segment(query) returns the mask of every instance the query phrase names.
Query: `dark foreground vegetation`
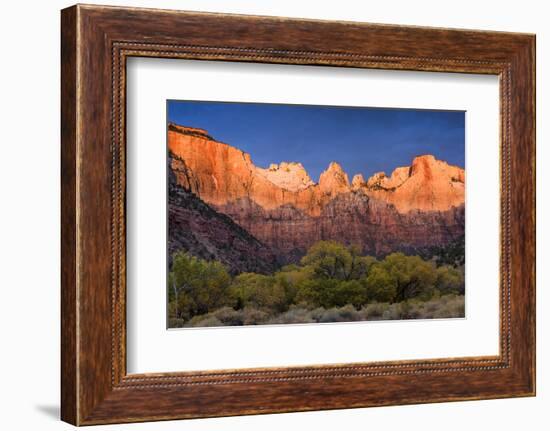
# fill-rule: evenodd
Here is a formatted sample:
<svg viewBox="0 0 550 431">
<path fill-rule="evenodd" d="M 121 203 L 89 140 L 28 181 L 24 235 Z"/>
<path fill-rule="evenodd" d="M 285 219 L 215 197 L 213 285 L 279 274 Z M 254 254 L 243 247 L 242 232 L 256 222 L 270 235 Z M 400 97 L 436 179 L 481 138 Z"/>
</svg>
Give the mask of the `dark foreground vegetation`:
<svg viewBox="0 0 550 431">
<path fill-rule="evenodd" d="M 461 259 L 440 259 L 438 255 L 430 258 L 393 253 L 380 260 L 370 256 L 361 256 L 358 247 L 348 246 L 332 241 L 321 241 L 312 246 L 298 265 L 288 265 L 271 275 L 244 273 L 232 277 L 221 263 L 199 259 L 184 252 L 174 253 L 168 282 L 169 302 L 169 327 L 194 327 L 297 323 L 318 323 L 379 320 L 441 318 L 464 317 L 464 267 Z"/>
</svg>

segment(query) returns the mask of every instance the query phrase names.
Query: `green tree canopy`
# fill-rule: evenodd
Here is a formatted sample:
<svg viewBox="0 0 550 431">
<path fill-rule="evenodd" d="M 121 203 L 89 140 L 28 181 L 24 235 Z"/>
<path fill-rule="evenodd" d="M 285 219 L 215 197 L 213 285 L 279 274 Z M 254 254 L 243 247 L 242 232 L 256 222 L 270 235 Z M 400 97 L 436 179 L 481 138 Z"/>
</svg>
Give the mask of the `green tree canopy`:
<svg viewBox="0 0 550 431">
<path fill-rule="evenodd" d="M 437 276 L 435 265 L 429 261 L 425 261 L 418 256 L 408 256 L 401 253 L 392 253 L 379 263 L 375 264 L 371 272 L 371 277 L 366 279 L 368 288 L 373 290 L 375 296 L 388 299 L 392 302 L 397 302 L 402 301 L 416 297 L 420 299 L 429 299 L 433 295 Z"/>
<path fill-rule="evenodd" d="M 253 273 L 243 273 L 235 277 L 230 290 L 230 295 L 234 300 L 237 308 L 244 308 L 245 305 L 250 305 L 257 308 L 268 308 L 280 311 L 284 311 L 286 307 L 286 294 L 284 286 L 278 282 L 277 278 L 271 276 Z"/>
<path fill-rule="evenodd" d="M 300 284 L 296 298 L 296 302 L 308 305 L 311 307 L 321 307 L 325 308 L 340 307 L 350 304 L 358 308 L 367 302 L 366 287 L 356 280 L 344 281 L 334 279 L 318 278 L 316 279 L 306 280 Z"/>
<path fill-rule="evenodd" d="M 370 256 L 361 256 L 359 247 L 353 245 L 348 247 L 335 241 L 319 241 L 311 247 L 301 261 L 302 265 L 309 266 L 313 268 L 315 275 L 321 278 L 330 279 L 349 280 L 358 279 L 366 275 L 370 267 L 377 259 Z"/>
<path fill-rule="evenodd" d="M 212 309 L 226 305 L 227 301 L 226 291 L 231 283 L 231 278 L 225 267 L 219 262 L 202 260 L 184 252 L 177 252 L 173 258 L 172 270 L 169 275 L 169 300 L 176 300 L 176 314 L 183 315 L 191 315 L 205 313 Z"/>
<path fill-rule="evenodd" d="M 397 284 L 395 278 L 387 270 L 384 266 L 377 264 L 379 265 L 374 265 L 364 283 L 366 287 L 366 294 L 371 299 L 378 302 L 392 302 L 396 296 L 397 290 Z"/>
<path fill-rule="evenodd" d="M 437 268 L 437 274 L 436 287 L 444 294 L 464 294 L 464 274 L 463 269 L 461 270 L 452 266 L 448 265 L 444 265 Z"/>
</svg>

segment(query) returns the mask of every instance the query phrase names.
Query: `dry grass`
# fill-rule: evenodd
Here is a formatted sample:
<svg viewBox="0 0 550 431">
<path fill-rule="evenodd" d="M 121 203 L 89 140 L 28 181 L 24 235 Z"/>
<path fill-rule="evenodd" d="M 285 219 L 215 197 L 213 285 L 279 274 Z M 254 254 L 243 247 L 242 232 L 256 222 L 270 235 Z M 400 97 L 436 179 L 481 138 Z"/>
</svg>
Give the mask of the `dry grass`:
<svg viewBox="0 0 550 431">
<path fill-rule="evenodd" d="M 351 305 L 326 309 L 322 308 L 309 309 L 303 305 L 291 306 L 288 311 L 275 315 L 266 310 L 247 307 L 242 310 L 235 310 L 229 307 L 224 307 L 207 314 L 196 316 L 187 322 L 181 319 L 170 319 L 170 327 L 204 327 L 276 324 L 323 323 L 365 321 L 373 321 L 440 318 L 461 318 L 465 316 L 465 304 L 463 295 L 446 295 L 439 298 L 426 301 L 411 300 L 398 303 L 370 303 L 357 310 Z"/>
</svg>

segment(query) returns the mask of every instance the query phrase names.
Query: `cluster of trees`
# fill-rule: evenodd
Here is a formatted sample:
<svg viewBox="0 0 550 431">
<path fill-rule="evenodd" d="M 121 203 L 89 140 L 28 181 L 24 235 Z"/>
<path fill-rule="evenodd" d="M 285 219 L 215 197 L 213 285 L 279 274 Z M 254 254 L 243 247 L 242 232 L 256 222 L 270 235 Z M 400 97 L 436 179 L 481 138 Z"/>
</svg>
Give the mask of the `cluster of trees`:
<svg viewBox="0 0 550 431">
<path fill-rule="evenodd" d="M 450 265 L 456 268 L 465 266 L 465 236 L 463 235 L 444 246 L 432 246 L 418 252 L 420 256 L 425 259 L 430 259 L 436 262 L 437 265 Z"/>
<path fill-rule="evenodd" d="M 263 320 L 284 314 L 297 307 L 306 310 L 322 309 L 326 310 L 352 306 L 356 311 L 369 304 L 393 304 L 414 301 L 430 301 L 445 295 L 464 295 L 464 267 L 437 263 L 435 259 L 427 260 L 417 256 L 408 256 L 401 253 L 393 253 L 380 260 L 370 256 L 362 256 L 357 246 L 346 246 L 334 241 L 320 241 L 312 246 L 298 265 L 288 265 L 273 274 L 241 273 L 233 278 L 221 263 L 199 259 L 185 252 L 178 252 L 173 257 L 172 269 L 169 275 L 169 318 L 177 327 L 189 321 L 201 321 L 197 317 L 204 316 L 219 309 L 239 311 L 244 310 L 248 315 L 261 316 Z"/>
</svg>

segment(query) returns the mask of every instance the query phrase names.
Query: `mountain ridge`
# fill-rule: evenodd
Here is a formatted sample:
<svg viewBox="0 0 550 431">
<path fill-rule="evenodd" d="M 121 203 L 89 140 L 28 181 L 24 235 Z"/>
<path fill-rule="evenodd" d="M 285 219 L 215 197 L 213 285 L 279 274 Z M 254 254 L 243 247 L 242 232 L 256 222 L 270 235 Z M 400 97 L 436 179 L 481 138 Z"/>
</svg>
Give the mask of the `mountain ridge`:
<svg viewBox="0 0 550 431">
<path fill-rule="evenodd" d="M 409 166 L 396 167 L 388 177 L 384 172 L 377 172 L 365 181 L 362 174 L 355 174 L 351 183 L 347 174 L 337 162 L 332 161 L 326 170 L 322 172 L 317 183 L 312 180 L 300 162 L 287 162 L 273 163 L 267 169 L 254 165 L 249 154 L 228 144 L 215 140 L 205 130 L 169 124 L 169 150 L 187 162 L 190 176 L 177 178 L 180 184 L 190 188 L 209 203 L 223 205 L 243 197 L 251 198 L 265 209 L 272 209 L 289 203 L 313 216 L 318 215 L 327 201 L 339 194 L 360 191 L 367 195 L 394 205 L 399 212 L 404 213 L 412 210 L 433 211 L 444 211 L 464 203 L 465 173 L 462 168 L 451 165 L 428 154 L 415 157 Z"/>
</svg>

